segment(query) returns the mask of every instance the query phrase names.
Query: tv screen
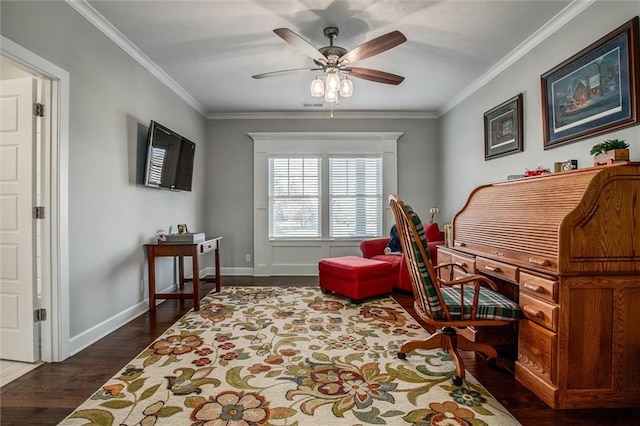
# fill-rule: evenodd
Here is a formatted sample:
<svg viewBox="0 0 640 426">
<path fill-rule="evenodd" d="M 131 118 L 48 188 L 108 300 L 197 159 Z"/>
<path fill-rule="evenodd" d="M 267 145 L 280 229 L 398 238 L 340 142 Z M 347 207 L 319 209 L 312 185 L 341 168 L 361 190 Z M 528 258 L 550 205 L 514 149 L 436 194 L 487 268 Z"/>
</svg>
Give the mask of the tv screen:
<svg viewBox="0 0 640 426">
<path fill-rule="evenodd" d="M 144 184 L 147 186 L 163 188 L 174 190 L 191 191 L 195 148 L 194 143 L 155 121 L 151 121 L 148 133 L 147 159 Z"/>
</svg>

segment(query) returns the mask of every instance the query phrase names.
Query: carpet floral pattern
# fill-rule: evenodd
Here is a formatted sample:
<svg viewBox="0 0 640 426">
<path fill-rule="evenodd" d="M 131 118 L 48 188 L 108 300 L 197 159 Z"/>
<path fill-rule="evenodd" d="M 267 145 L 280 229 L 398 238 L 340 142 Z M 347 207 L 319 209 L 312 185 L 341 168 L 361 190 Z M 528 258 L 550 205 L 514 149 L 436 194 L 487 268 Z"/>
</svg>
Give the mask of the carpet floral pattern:
<svg viewBox="0 0 640 426">
<path fill-rule="evenodd" d="M 333 425 L 513 425 L 520 424 L 469 374 L 462 388 L 454 386 L 450 380 L 456 369 L 444 351 L 416 351 L 408 355 L 406 360 L 398 360 L 396 353 L 404 340 L 428 337 L 427 332 L 392 298 L 374 299 L 356 306 L 340 296 L 322 294 L 318 288 L 233 287 L 207 295 L 202 301 L 200 312 L 189 312 L 149 346 L 60 424 L 67 425 L 169 425 L 218 426 L 265 425 L 280 426 Z"/>
</svg>

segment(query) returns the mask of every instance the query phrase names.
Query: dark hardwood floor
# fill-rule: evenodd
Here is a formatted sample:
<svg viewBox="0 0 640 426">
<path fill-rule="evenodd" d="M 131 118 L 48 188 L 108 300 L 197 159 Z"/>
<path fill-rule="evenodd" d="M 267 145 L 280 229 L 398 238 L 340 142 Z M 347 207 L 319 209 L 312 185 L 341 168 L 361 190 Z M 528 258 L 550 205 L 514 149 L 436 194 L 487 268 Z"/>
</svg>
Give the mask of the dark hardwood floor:
<svg viewBox="0 0 640 426">
<path fill-rule="evenodd" d="M 1 388 L 0 399 L 0 417 L 2 425 L 55 425 L 62 420 L 187 311 L 192 307 L 189 301 L 167 300 L 158 307 L 155 317 L 151 317 L 147 312 L 79 353 L 60 363 L 46 363 Z M 498 369 L 489 367 L 485 361 L 471 353 L 465 353 L 465 367 L 475 377 L 524 425 L 640 425 L 640 408 L 554 411 L 514 379 L 508 371 L 513 366 L 510 360 L 500 360 Z M 298 286 L 317 285 L 317 277 L 248 277 L 226 276 L 221 278 L 223 286 L 249 285 L 262 286 Z M 415 316 L 412 306 L 412 295 L 399 292 L 392 294 L 404 308 Z M 213 284 L 205 284 L 202 289 L 203 295 L 212 290 Z"/>
</svg>

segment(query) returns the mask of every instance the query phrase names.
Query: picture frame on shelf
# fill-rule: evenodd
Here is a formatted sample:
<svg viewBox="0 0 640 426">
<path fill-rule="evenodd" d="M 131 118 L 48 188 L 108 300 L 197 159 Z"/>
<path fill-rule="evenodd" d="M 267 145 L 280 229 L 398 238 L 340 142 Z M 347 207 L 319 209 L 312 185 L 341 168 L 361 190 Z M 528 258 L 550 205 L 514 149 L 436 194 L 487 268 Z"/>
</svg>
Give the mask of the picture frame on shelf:
<svg viewBox="0 0 640 426">
<path fill-rule="evenodd" d="M 541 84 L 544 150 L 547 149 L 638 124 L 638 104 L 640 96 L 640 69 L 638 47 L 638 27 L 639 17 L 637 16 L 627 22 L 541 76 Z"/>
<path fill-rule="evenodd" d="M 523 151 L 523 95 L 521 93 L 484 113 L 484 131 L 485 153 L 485 161 L 491 159 Z"/>
</svg>

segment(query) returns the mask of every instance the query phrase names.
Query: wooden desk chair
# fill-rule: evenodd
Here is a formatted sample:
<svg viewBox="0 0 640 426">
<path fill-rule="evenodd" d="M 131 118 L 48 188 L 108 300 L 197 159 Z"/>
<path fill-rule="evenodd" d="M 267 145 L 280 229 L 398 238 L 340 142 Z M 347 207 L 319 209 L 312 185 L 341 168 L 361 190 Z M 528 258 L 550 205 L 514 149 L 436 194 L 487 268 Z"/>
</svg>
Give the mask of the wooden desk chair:
<svg viewBox="0 0 640 426">
<path fill-rule="evenodd" d="M 498 352 L 490 345 L 480 342 L 472 342 L 456 333 L 456 328 L 471 326 L 505 326 L 521 317 L 519 305 L 496 291 L 496 285 L 485 276 L 466 273 L 457 279 L 445 279 L 438 273 L 446 267 L 453 268 L 456 264 L 442 264 L 435 267 L 431 264 L 428 252 L 427 243 L 422 224 L 417 214 L 393 194 L 389 200 L 398 230 L 403 251 L 409 271 L 413 293 L 415 298 L 414 307 L 421 319 L 440 330 L 427 339 L 408 341 L 403 344 L 397 357 L 405 360 L 406 354 L 416 349 L 431 349 L 444 348 L 452 358 L 456 366 L 456 373 L 452 380 L 456 386 L 462 385 L 465 374 L 464 364 L 457 349 L 480 352 L 488 356 L 488 362 L 493 365 Z"/>
</svg>

